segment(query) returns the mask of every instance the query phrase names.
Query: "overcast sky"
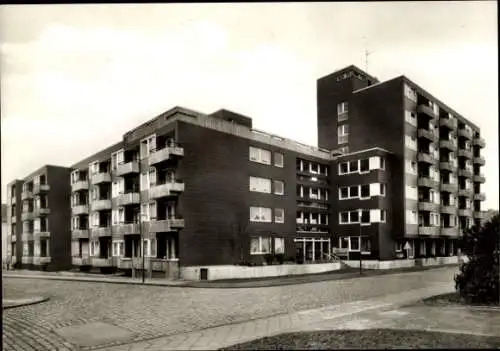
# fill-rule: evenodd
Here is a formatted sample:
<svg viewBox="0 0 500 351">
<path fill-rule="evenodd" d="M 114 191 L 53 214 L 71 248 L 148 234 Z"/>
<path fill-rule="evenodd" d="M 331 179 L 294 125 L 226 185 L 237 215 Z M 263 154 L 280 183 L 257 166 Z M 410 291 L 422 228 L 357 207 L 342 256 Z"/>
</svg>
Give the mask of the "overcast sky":
<svg viewBox="0 0 500 351">
<path fill-rule="evenodd" d="M 121 140 L 122 134 L 165 110 L 177 105 L 208 113 L 223 107 L 252 117 L 256 128 L 313 145 L 317 145 L 316 108 L 316 79 L 350 64 L 365 68 L 365 48 L 372 51 L 368 64 L 368 72 L 383 81 L 404 74 L 479 126 L 487 144 L 484 150 L 486 183 L 481 190 L 488 195 L 484 208 L 498 208 L 498 95 L 497 6 L 495 1 L 474 2 L 339 3 L 199 4 L 97 5 L 38 5 L 0 6 L 2 155 L 2 201 L 5 201 L 5 185 L 15 178 L 22 178 L 44 164 L 69 165 Z"/>
</svg>

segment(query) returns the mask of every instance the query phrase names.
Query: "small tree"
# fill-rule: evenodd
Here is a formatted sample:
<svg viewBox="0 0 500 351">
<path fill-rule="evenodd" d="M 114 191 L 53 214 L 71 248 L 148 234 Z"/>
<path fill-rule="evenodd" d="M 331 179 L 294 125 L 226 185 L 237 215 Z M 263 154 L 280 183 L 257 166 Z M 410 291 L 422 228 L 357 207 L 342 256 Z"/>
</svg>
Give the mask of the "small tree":
<svg viewBox="0 0 500 351">
<path fill-rule="evenodd" d="M 468 256 L 469 261 L 460 267 L 460 272 L 455 278 L 456 288 L 462 298 L 469 303 L 499 304 L 499 268 L 500 220 L 500 216 L 497 215 L 481 227 L 474 227 L 465 232 L 460 242 L 460 247 L 463 253 Z"/>
</svg>

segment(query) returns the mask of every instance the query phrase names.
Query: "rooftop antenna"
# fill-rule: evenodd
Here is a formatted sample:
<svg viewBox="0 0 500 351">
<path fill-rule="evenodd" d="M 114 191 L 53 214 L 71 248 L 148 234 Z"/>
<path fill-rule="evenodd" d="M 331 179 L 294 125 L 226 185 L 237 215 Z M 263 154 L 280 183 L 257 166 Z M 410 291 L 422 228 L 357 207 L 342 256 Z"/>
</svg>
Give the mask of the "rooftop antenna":
<svg viewBox="0 0 500 351">
<path fill-rule="evenodd" d="M 369 51 L 366 47 L 366 37 L 363 37 L 363 38 L 365 42 L 365 72 L 368 73 L 368 59 L 369 55 L 371 55 L 374 51 L 375 50 Z"/>
</svg>

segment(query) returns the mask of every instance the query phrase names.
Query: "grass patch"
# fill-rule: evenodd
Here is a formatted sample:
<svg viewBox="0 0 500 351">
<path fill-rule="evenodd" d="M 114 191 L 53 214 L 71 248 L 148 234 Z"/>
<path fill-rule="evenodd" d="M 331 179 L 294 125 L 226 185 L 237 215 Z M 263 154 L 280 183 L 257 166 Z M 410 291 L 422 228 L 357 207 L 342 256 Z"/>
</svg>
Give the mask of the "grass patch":
<svg viewBox="0 0 500 351">
<path fill-rule="evenodd" d="M 289 350 L 312 349 L 400 349 L 445 348 L 456 349 L 492 348 L 496 349 L 500 348 L 500 337 L 491 337 L 462 334 L 406 330 L 378 329 L 362 330 L 322 331 L 298 333 L 290 333 L 264 338 L 241 344 L 231 346 L 220 350 Z"/>
<path fill-rule="evenodd" d="M 491 306 L 498 307 L 498 304 L 481 304 L 477 303 L 475 304 L 467 303 L 456 291 L 451 293 L 443 294 L 430 297 L 421 301 L 426 305 L 433 306 L 452 306 L 456 305 L 463 306 Z"/>
</svg>

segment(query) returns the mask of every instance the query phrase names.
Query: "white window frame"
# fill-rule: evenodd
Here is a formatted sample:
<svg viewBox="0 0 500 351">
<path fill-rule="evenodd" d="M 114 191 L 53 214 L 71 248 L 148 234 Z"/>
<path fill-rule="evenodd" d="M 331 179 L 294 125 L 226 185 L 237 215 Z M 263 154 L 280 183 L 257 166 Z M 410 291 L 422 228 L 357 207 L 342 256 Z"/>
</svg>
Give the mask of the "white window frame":
<svg viewBox="0 0 500 351">
<path fill-rule="evenodd" d="M 348 113 L 348 101 L 344 101 L 337 104 L 337 115 L 339 116 Z"/>
<path fill-rule="evenodd" d="M 251 206 L 249 211 L 250 213 L 250 222 L 272 223 L 272 209 L 270 208 L 254 206 Z M 269 216 L 269 220 L 263 219 L 268 212 Z M 252 216 L 254 214 L 257 216 Z M 258 217 L 258 219 L 255 218 Z"/>
<path fill-rule="evenodd" d="M 267 165 L 271 165 L 271 160 L 272 152 L 268 150 L 250 146 L 249 149 L 249 160 L 255 162 Z M 264 157 L 264 155 L 268 156 L 270 157 Z"/>
<path fill-rule="evenodd" d="M 124 257 L 124 240 L 113 240 L 112 243 L 112 257 Z"/>
<path fill-rule="evenodd" d="M 271 179 L 267 178 L 256 177 L 250 176 L 249 179 L 249 190 L 252 192 L 268 193 L 270 194 L 272 190 L 271 186 L 272 188 Z"/>
<path fill-rule="evenodd" d="M 274 222 L 277 223 L 284 223 L 285 221 L 285 216 L 284 209 L 282 208 L 275 208 L 274 211 Z M 278 213 L 281 212 L 281 216 L 278 216 Z"/>
<path fill-rule="evenodd" d="M 272 238 L 270 237 L 264 237 L 261 236 L 257 237 L 251 237 L 250 240 L 250 255 L 255 255 L 270 254 L 272 251 Z M 258 239 L 259 244 L 258 247 L 259 250 L 257 251 L 252 251 L 252 241 Z M 264 240 L 269 241 L 269 251 L 263 251 L 263 242 Z"/>
<path fill-rule="evenodd" d="M 349 237 L 349 249 L 347 249 L 351 252 L 360 252 L 360 245 L 361 247 L 360 237 L 358 236 L 353 236 Z M 352 239 L 356 239 L 358 242 L 358 247 L 357 249 L 353 249 L 352 246 Z"/>
<path fill-rule="evenodd" d="M 281 237 L 275 237 L 274 240 L 274 253 L 277 254 L 285 254 L 285 238 Z M 277 248 L 280 248 L 280 250 L 277 250 Z"/>
</svg>

